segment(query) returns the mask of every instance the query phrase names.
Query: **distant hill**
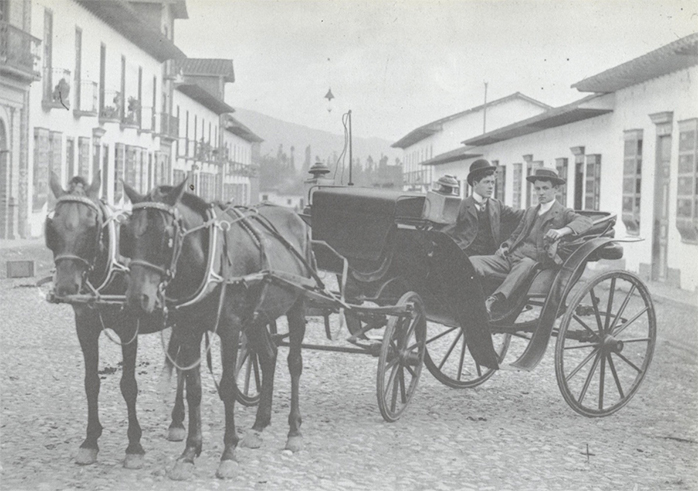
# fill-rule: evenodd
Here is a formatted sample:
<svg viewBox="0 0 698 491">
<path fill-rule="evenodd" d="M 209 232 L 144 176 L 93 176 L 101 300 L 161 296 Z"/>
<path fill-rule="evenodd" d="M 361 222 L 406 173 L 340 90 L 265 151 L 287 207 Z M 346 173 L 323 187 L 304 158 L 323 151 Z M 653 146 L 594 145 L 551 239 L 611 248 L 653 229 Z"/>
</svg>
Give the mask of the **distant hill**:
<svg viewBox="0 0 698 491">
<path fill-rule="evenodd" d="M 301 125 L 280 120 L 251 110 L 236 108 L 234 117 L 247 126 L 256 134 L 265 141 L 261 143 L 261 155 L 276 155 L 280 144 L 284 146 L 282 150 L 290 156 L 290 148 L 294 147 L 294 158 L 295 168 L 300 170 L 305 160 L 305 150 L 307 146 L 311 145 L 311 166 L 315 161 L 317 157 L 326 162 L 333 154 L 339 155 L 344 147 L 344 135 L 311 128 Z M 389 147 L 392 142 L 378 138 L 360 138 L 353 135 L 352 142 L 352 151 L 354 159 L 359 159 L 363 164 L 370 155 L 374 162 L 378 162 L 383 155 L 387 156 L 389 164 L 394 164 L 396 158 L 402 159 L 402 150 Z"/>
</svg>

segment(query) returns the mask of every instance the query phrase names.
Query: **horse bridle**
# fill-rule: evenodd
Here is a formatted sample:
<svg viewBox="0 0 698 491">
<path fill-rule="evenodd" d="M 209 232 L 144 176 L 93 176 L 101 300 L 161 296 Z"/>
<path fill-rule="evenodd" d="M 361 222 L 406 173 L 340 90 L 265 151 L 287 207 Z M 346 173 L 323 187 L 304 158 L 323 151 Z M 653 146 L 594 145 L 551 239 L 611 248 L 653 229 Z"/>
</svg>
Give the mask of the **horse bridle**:
<svg viewBox="0 0 698 491">
<path fill-rule="evenodd" d="M 79 203 L 87 206 L 95 210 L 97 218 L 97 232 L 95 237 L 94 250 L 94 256 L 90 261 L 84 258 L 75 254 L 60 254 L 54 258 L 54 263 L 57 264 L 61 261 L 68 260 L 78 261 L 86 266 L 83 276 L 91 273 L 94 268 L 99 252 L 99 246 L 102 240 L 103 230 L 107 223 L 104 219 L 102 210 L 96 203 L 87 197 L 67 194 L 58 198 L 56 204 L 56 209 L 60 203 L 72 202 Z M 54 220 L 50 215 L 46 220 Z"/>
</svg>

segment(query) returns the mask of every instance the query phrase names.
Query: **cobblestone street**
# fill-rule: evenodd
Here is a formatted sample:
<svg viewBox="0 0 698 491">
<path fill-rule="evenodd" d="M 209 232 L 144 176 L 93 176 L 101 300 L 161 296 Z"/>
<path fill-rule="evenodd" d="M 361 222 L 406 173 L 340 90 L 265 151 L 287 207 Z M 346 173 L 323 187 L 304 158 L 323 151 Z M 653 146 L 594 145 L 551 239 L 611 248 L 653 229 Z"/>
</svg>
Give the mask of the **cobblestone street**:
<svg viewBox="0 0 698 491">
<path fill-rule="evenodd" d="M 138 410 L 146 455 L 142 470 L 126 470 L 122 466 L 126 444 L 127 411 L 119 389 L 121 350 L 105 336 L 100 337 L 102 383 L 99 414 L 104 428 L 97 465 L 80 467 L 73 460 L 85 433 L 86 405 L 83 387 L 83 363 L 70 306 L 47 304 L 31 279 L 0 279 L 2 415 L 0 428 L 1 488 L 9 490 L 131 490 L 276 489 L 515 490 L 698 490 L 698 409 L 696 308 L 657 298 L 658 338 L 653 363 L 637 396 L 624 408 L 608 418 L 588 419 L 577 414 L 563 401 L 556 383 L 551 346 L 542 364 L 531 372 L 501 371 L 477 389 L 454 390 L 442 385 L 425 369 L 415 398 L 397 423 L 384 423 L 376 404 L 376 358 L 304 350 L 304 371 L 301 379 L 304 449 L 295 455 L 284 451 L 291 386 L 283 347 L 279 349 L 272 426 L 264 432 L 262 449 L 238 449 L 239 473 L 235 480 L 223 481 L 214 478 L 223 445 L 223 405 L 216 394 L 212 377 L 204 370 L 202 412 L 204 447 L 191 481 L 171 482 L 166 474 L 184 445 L 165 440 L 173 392 L 162 388 L 161 370 L 164 356 L 158 334 L 140 337 L 137 367 L 139 389 Z M 236 405 L 236 423 L 241 434 L 252 426 L 256 410 Z M 325 343 L 321 320 L 309 320 L 306 342 Z M 519 353 L 523 344 L 513 344 L 507 359 Z M 46 273 L 48 261 L 39 259 L 39 273 Z M 214 356 L 214 370 L 221 364 Z"/>
</svg>

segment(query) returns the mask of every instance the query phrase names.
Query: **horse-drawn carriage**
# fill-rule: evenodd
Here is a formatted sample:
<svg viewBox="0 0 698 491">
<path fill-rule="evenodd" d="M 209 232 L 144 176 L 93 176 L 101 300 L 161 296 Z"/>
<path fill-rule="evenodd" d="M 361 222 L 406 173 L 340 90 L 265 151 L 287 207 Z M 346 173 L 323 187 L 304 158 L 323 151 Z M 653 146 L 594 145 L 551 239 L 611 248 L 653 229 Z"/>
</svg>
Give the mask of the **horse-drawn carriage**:
<svg viewBox="0 0 698 491">
<path fill-rule="evenodd" d="M 186 450 L 177 463 L 191 464 L 201 450 L 200 421 L 191 421 L 198 417 L 200 346 L 205 331 L 215 331 L 221 339 L 223 371 L 219 392 L 226 405 L 226 444 L 219 475 L 228 476 L 237 440 L 232 413 L 233 401 L 260 405 L 253 430 L 260 432 L 269 424 L 276 345 L 290 345 L 289 366 L 292 376 L 292 398 L 288 447 L 295 450 L 299 444 L 298 378 L 301 370 L 301 345 L 304 333 L 303 308 L 324 317 L 327 334 L 331 338 L 330 315 L 339 313 L 347 323 L 350 346 L 302 345 L 307 348 L 363 353 L 378 357 L 377 399 L 381 414 L 388 422 L 397 420 L 415 393 L 423 363 L 438 380 L 451 387 L 474 387 L 489 379 L 503 362 L 513 335 L 529 338 L 528 346 L 512 367 L 529 371 L 541 361 L 551 336 L 556 336 L 555 365 L 558 384 L 567 403 L 585 416 L 604 416 L 619 410 L 636 393 L 652 358 L 656 332 L 654 308 L 648 290 L 636 276 L 618 269 L 588 276 L 587 264 L 603 259 L 618 259 L 623 253 L 612 233 L 615 217 L 600 212 L 589 213 L 596 223 L 585 236 L 557 246 L 563 260 L 558 268 L 535 271 L 527 287 L 499 318 L 490 320 L 484 306 L 484 292 L 469 261 L 452 240 L 439 231 L 439 225 L 424 217 L 424 195 L 347 187 L 315 188 L 304 222 L 291 213 L 266 205 L 250 208 L 210 205 L 183 191 L 185 182 L 175 187 L 158 187 L 144 197 L 126 186 L 126 192 L 134 204 L 131 218 L 121 225 L 121 254 L 130 257 L 130 287 L 113 296 L 80 282 L 78 291 L 52 295 L 52 300 L 99 308 L 120 303 L 139 317 L 166 328 L 173 319 L 176 344 L 167 354 L 175 365 L 185 369 L 190 406 L 190 424 Z M 51 244 L 58 264 L 89 277 L 100 257 L 112 260 L 115 243 L 117 219 L 107 217 L 94 196 L 77 197 L 51 187 L 64 195 L 57 205 L 68 205 L 88 224 L 78 230 L 89 238 L 69 243 L 89 245 L 71 252 L 55 238 Z M 327 287 L 315 267 L 337 277 L 337 288 Z M 274 320 L 286 313 L 289 332 L 277 333 Z M 140 450 L 140 428 L 128 434 L 132 451 Z M 254 432 L 243 444 L 259 446 Z M 83 446 L 96 447 L 96 436 L 88 437 Z M 46 231 L 59 236 L 52 223 Z"/>
</svg>

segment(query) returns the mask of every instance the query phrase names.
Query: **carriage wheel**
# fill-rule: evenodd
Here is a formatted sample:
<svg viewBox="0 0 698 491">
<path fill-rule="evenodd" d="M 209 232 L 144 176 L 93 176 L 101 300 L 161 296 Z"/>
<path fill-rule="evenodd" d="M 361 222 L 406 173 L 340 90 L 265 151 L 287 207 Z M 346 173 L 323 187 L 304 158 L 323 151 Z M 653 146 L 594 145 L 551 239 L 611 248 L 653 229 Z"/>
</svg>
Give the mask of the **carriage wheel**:
<svg viewBox="0 0 698 491">
<path fill-rule="evenodd" d="M 592 278 L 571 300 L 560 326 L 555 352 L 555 363 L 557 382 L 565 401 L 577 412 L 588 417 L 600 417 L 614 413 L 627 404 L 637 391 L 646 373 L 652 359 L 656 338 L 656 318 L 652 299 L 645 285 L 636 275 L 623 271 L 609 271 Z"/>
<path fill-rule="evenodd" d="M 426 329 L 426 316 L 423 303 L 419 295 L 413 292 L 408 292 L 403 295 L 398 302 L 397 306 L 411 306 L 412 316 L 390 316 L 385 329 L 378 365 L 377 386 L 377 398 L 380 411 L 384 419 L 389 422 L 396 421 L 409 403 L 416 390 L 421 371 L 425 353 Z"/>
<path fill-rule="evenodd" d="M 459 327 L 452 327 L 430 322 L 427 331 L 425 365 L 434 377 L 442 383 L 453 388 L 473 388 L 485 382 L 494 374 L 495 370 L 479 365 L 472 357 L 468 349 L 463 329 Z M 511 334 L 496 333 L 491 335 L 498 362 L 502 364 L 511 340 Z"/>
<path fill-rule="evenodd" d="M 259 403 L 262 380 L 261 377 L 261 369 L 258 356 L 250 346 L 244 333 L 240 332 L 240 337 L 239 348 L 235 373 L 237 387 L 236 400 L 246 407 L 254 406 Z M 272 322 L 267 326 L 272 337 L 277 333 L 276 322 Z"/>
</svg>

